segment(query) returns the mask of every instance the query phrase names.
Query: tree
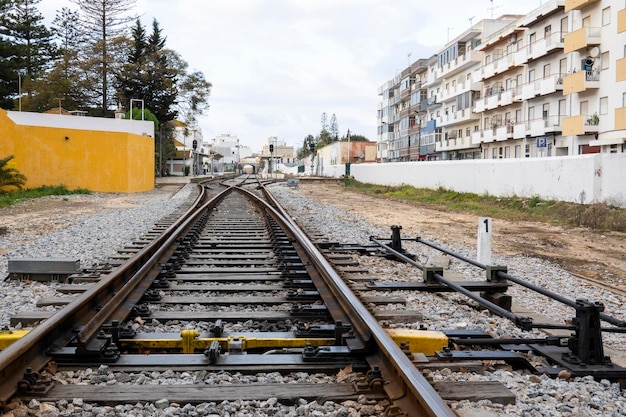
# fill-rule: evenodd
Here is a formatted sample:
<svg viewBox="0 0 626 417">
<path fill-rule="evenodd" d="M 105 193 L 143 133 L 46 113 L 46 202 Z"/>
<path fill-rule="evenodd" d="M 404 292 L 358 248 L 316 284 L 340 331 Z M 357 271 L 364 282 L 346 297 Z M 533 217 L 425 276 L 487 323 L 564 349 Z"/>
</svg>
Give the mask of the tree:
<svg viewBox="0 0 626 417">
<path fill-rule="evenodd" d="M 307 135 L 304 139 L 302 148 L 299 149 L 297 156 L 298 159 L 303 159 L 307 157 L 311 154 L 311 150 L 310 149 L 312 144 L 315 148 L 315 138 L 311 135 Z"/>
<path fill-rule="evenodd" d="M 82 73 L 79 54 L 82 36 L 78 23 L 78 13 L 67 8 L 62 8 L 56 15 L 50 31 L 56 44 L 58 52 L 55 59 L 52 63 L 52 69 L 32 83 L 33 95 L 24 99 L 26 109 L 42 111 L 56 106 L 60 103 L 64 108 L 74 110 L 82 108 L 87 108 L 88 104 L 79 83 Z"/>
<path fill-rule="evenodd" d="M 369 142 L 369 138 L 368 140 L 365 136 L 360 135 L 350 134 L 350 141 L 355 142 Z M 348 140 L 347 135 L 340 140 L 345 141 L 347 141 Z"/>
<path fill-rule="evenodd" d="M 337 119 L 335 114 L 333 113 L 331 117 L 330 127 L 329 132 L 331 137 L 334 141 L 338 140 L 339 134 L 339 129 Z"/>
<path fill-rule="evenodd" d="M 15 156 L 11 155 L 4 158 L 0 158 L 0 193 L 6 193 L 8 187 L 13 187 L 19 190 L 21 190 L 26 182 L 26 177 L 22 174 L 15 168 L 10 166 L 9 161 Z"/>
<path fill-rule="evenodd" d="M 109 77 L 115 63 L 109 49 L 112 45 L 114 38 L 121 36 L 124 25 L 136 19 L 133 15 L 129 17 L 128 12 L 135 4 L 137 0 L 72 0 L 73 4 L 79 5 L 82 28 L 91 46 L 93 54 L 99 57 L 94 56 L 93 63 L 97 69 L 96 75 L 98 76 L 100 84 L 98 91 L 94 92 L 100 99 L 100 113 L 105 116 L 110 106 L 110 91 Z"/>
<path fill-rule="evenodd" d="M 188 126 L 192 127 L 197 124 L 197 118 L 203 114 L 209 107 L 208 99 L 210 95 L 212 85 L 204 77 L 203 73 L 196 71 L 188 73 L 188 64 L 175 51 L 169 51 L 168 58 L 179 75 L 176 82 L 177 96 L 175 108 L 178 113 L 180 120 Z"/>
<path fill-rule="evenodd" d="M 49 62 L 56 56 L 56 51 L 52 42 L 52 36 L 46 27 L 42 24 L 43 18 L 36 7 L 40 0 L 3 0 L 0 4 L 0 34 L 1 38 L 0 53 L 3 64 L 0 72 L 7 75 L 5 87 L 6 91 L 0 91 L 0 97 L 5 98 L 3 107 L 12 108 L 6 101 L 7 96 L 16 96 L 24 90 L 29 97 L 33 92 L 34 82 L 43 76 L 45 72 L 49 67 Z"/>
</svg>

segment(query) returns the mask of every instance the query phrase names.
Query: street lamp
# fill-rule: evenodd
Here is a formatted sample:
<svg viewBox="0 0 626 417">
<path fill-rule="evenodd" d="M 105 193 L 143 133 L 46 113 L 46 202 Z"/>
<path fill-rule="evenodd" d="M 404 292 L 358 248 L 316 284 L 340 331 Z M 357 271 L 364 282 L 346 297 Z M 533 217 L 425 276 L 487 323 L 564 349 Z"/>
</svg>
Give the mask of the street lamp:
<svg viewBox="0 0 626 417">
<path fill-rule="evenodd" d="M 315 144 L 311 139 L 309 142 L 309 149 L 311 153 L 311 176 L 313 176 L 314 172 L 314 160 Z"/>
<path fill-rule="evenodd" d="M 351 151 L 351 147 L 350 149 L 351 144 L 350 139 L 351 139 L 350 135 L 350 131 L 348 128 L 347 134 L 348 146 L 348 150 L 347 154 L 348 154 L 347 162 L 345 166 L 345 175 L 349 177 L 350 175 L 350 169 Z"/>
</svg>

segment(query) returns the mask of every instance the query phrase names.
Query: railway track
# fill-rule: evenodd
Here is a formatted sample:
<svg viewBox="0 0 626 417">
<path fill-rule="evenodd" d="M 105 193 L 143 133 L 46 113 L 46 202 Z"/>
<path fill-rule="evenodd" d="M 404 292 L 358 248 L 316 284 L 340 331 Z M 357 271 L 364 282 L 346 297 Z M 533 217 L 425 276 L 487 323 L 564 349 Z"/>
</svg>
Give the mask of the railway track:
<svg viewBox="0 0 626 417">
<path fill-rule="evenodd" d="M 43 311 L 18 314 L 11 322 L 35 327 L 0 352 L 0 403 L 7 405 L 11 399 L 50 401 L 83 401 L 110 405 L 170 399 L 182 404 L 244 399 L 295 402 L 299 399 L 346 401 L 363 399 L 380 403 L 387 413 L 403 413 L 408 416 L 452 416 L 451 410 L 422 375 L 393 336 L 379 325 L 378 320 L 365 305 L 402 303 L 389 297 L 358 298 L 323 254 L 255 178 L 229 180 L 221 190 L 214 184 L 201 187 L 196 200 L 179 218 L 165 222 L 148 238 L 129 246 L 103 270 L 71 276 L 66 284 L 58 286 L 59 296 L 38 301 Z M 228 386 L 199 383 L 188 385 L 152 385 L 106 383 L 109 373 L 128 376 L 117 381 L 152 372 L 205 373 L 235 372 L 245 374 L 276 372 L 283 374 L 322 373 L 328 375 L 325 383 L 278 384 L 256 383 Z M 96 368 L 99 384 L 54 383 L 61 375 L 87 373 Z M 335 253 L 334 262 L 341 265 L 342 257 Z M 352 375 L 347 379 L 336 375 Z"/>
</svg>

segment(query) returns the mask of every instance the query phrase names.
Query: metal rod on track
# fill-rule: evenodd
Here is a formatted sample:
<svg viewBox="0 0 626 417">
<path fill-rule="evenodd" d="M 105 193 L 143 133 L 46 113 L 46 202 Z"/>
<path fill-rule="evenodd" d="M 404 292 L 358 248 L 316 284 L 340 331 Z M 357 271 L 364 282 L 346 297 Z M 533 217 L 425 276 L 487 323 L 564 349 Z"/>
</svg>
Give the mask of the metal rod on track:
<svg viewBox="0 0 626 417">
<path fill-rule="evenodd" d="M 575 309 L 577 305 L 576 301 L 562 296 L 544 288 L 540 287 L 502 271 L 495 271 L 498 277 L 512 282 L 566 305 Z M 482 269 L 486 270 L 489 266 L 469 258 L 457 253 L 451 251 L 434 243 L 426 241 L 417 236 L 415 241 L 438 250 L 444 253 L 466 262 Z M 605 321 L 619 327 L 626 327 L 626 321 L 611 316 L 604 313 L 600 313 L 600 318 Z"/>
<path fill-rule="evenodd" d="M 477 302 L 482 306 L 497 314 L 510 320 L 521 327 L 526 328 L 531 321 L 529 318 L 516 315 L 505 309 L 479 296 L 457 284 L 445 278 L 440 273 L 434 273 L 433 277 L 443 284 L 465 295 L 471 299 Z M 370 240 L 374 242 L 403 261 L 412 265 L 421 270 L 425 269 L 421 265 L 403 254 L 393 249 L 381 241 L 371 236 Z"/>
</svg>

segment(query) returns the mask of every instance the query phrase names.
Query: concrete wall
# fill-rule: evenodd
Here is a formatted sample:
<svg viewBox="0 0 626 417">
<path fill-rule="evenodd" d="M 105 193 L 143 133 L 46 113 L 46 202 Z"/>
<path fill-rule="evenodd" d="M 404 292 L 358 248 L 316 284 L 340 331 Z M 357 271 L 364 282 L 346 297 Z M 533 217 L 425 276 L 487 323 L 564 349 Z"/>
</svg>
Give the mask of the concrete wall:
<svg viewBox="0 0 626 417">
<path fill-rule="evenodd" d="M 26 122 L 24 113 L 0 111 L 0 157 L 15 155 L 11 165 L 27 177 L 26 188 L 34 188 L 44 185 L 64 185 L 70 189 L 83 188 L 98 192 L 139 192 L 154 189 L 154 141 L 153 137 L 112 129 L 107 131 L 91 129 L 80 129 L 71 124 L 78 118 L 83 123 L 91 121 L 93 125 L 102 128 L 107 124 L 103 122 L 109 120 L 111 126 L 118 126 L 122 122 L 127 123 L 129 127 L 133 125 L 133 121 L 70 116 L 31 114 L 45 117 L 41 118 L 33 117 L 33 124 L 16 123 L 15 120 Z M 138 122 L 148 129 L 152 122 Z M 53 120 L 50 127 L 44 124 L 47 119 Z"/>
<path fill-rule="evenodd" d="M 388 185 L 399 185 L 403 184 L 432 189 L 440 187 L 461 192 L 469 192 L 499 196 L 516 196 L 529 197 L 538 196 L 542 198 L 574 202 L 608 202 L 626 207 L 626 154 L 592 154 L 588 155 L 544 158 L 476 160 L 355 164 L 351 164 L 351 175 L 360 182 Z M 339 177 L 345 173 L 345 166 L 324 166 L 318 173 L 324 176 Z"/>
</svg>

